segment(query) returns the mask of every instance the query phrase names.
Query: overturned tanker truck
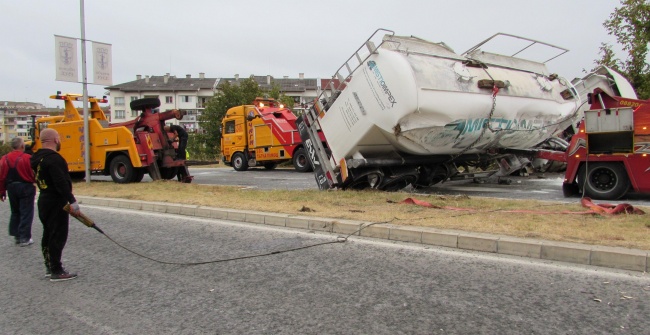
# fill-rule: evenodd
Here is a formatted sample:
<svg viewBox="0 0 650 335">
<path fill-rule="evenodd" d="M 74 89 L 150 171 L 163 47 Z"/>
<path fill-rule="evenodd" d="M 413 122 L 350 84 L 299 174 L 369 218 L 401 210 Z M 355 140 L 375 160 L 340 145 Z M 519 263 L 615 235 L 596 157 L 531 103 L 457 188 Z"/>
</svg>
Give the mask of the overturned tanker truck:
<svg viewBox="0 0 650 335">
<path fill-rule="evenodd" d="M 301 137 L 309 154 L 319 188 L 398 190 L 411 184 L 415 187 L 425 187 L 444 181 L 470 167 L 487 168 L 491 163 L 515 160 L 520 151 L 536 147 L 572 126 L 578 115 L 581 100 L 571 82 L 548 71 L 545 63 L 569 50 L 545 43 L 517 36 L 499 33 L 461 54 L 456 53 L 444 43 L 433 43 L 416 37 L 396 36 L 391 30 L 378 29 L 337 71 L 312 106 L 297 122 Z M 525 43 L 522 48 L 506 55 L 484 51 L 484 46 L 499 37 Z M 546 60 L 536 61 L 522 58 L 520 53 L 538 47 L 554 50 Z M 318 130 L 324 134 L 327 143 L 319 141 Z"/>
</svg>

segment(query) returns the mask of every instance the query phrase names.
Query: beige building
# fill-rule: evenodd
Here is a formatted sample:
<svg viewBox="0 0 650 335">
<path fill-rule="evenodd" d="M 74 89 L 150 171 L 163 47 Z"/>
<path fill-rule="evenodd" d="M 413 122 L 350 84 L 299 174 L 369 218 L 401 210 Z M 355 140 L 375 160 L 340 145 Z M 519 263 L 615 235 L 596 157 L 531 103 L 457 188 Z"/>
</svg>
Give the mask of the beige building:
<svg viewBox="0 0 650 335">
<path fill-rule="evenodd" d="M 29 140 L 29 131 L 31 124 L 32 116 L 36 117 L 47 116 L 63 112 L 59 109 L 49 109 L 38 103 L 4 101 L 0 101 L 0 143 L 9 143 L 14 137 L 21 137 L 26 140 Z"/>
<path fill-rule="evenodd" d="M 243 79 L 236 75 L 232 78 L 207 78 L 204 73 L 200 73 L 198 78 L 194 78 L 190 75 L 179 78 L 168 73 L 162 76 L 146 76 L 136 75 L 136 80 L 107 87 L 110 97 L 111 122 L 122 122 L 131 120 L 138 116 L 138 112 L 130 110 L 130 102 L 136 99 L 154 97 L 158 98 L 161 103 L 160 110 L 179 109 L 186 110 L 188 114 L 180 121 L 173 120 L 190 131 L 195 131 L 199 129 L 199 118 L 209 99 L 213 97 L 223 83 L 227 82 L 234 84 Z M 267 90 L 274 84 L 279 85 L 281 92 L 293 98 L 295 103 L 294 111 L 298 113 L 309 103 L 317 97 L 321 86 L 321 80 L 313 78 L 304 78 L 304 74 L 300 73 L 298 78 L 290 78 L 286 76 L 280 79 L 269 76 L 251 76 L 260 86 L 261 90 Z"/>
</svg>

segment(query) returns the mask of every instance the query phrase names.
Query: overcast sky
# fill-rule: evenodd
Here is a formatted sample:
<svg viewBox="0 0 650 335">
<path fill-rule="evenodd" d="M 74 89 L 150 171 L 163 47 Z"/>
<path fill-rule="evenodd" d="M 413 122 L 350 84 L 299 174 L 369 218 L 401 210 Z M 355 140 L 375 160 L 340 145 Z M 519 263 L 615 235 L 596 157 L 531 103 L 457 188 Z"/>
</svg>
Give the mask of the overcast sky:
<svg viewBox="0 0 650 335">
<path fill-rule="evenodd" d="M 547 63 L 550 70 L 570 79 L 584 76 L 583 69 L 592 69 L 601 42 L 615 43 L 615 38 L 607 34 L 602 24 L 620 3 L 616 0 L 444 0 L 330 0 L 322 1 L 300 0 L 187 0 L 183 1 L 161 0 L 85 0 L 85 39 L 112 44 L 113 85 L 135 80 L 136 75 L 163 75 L 167 73 L 180 77 L 190 74 L 195 78 L 203 71 L 207 77 L 233 77 L 236 73 L 245 78 L 251 74 L 296 77 L 303 72 L 307 78 L 328 78 L 378 28 L 391 29 L 398 35 L 413 35 L 434 42 L 444 42 L 460 54 L 495 33 L 502 32 L 526 37 L 570 49 L 569 53 Z M 0 0 L 1 46 L 0 53 L 0 100 L 38 102 L 50 107 L 61 105 L 47 97 L 59 90 L 68 93 L 82 93 L 82 84 L 55 81 L 54 52 L 54 35 L 81 37 L 80 0 Z M 89 95 L 102 96 L 105 91 L 104 87 L 90 84 Z M 89 62 L 88 72 L 91 79 L 92 69 Z"/>
</svg>

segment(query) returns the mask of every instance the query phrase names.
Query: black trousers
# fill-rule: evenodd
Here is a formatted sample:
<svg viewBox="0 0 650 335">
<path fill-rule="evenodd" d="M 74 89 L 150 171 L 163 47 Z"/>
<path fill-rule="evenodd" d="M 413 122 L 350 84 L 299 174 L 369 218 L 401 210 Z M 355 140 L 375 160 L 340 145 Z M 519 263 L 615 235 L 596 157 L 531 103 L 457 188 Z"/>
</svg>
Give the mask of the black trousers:
<svg viewBox="0 0 650 335">
<path fill-rule="evenodd" d="M 66 200 L 59 197 L 40 194 L 37 204 L 40 220 L 43 226 L 43 235 L 41 245 L 45 266 L 54 274 L 58 274 L 63 271 L 63 267 L 61 261 L 63 249 L 67 241 L 69 226 L 69 214 L 62 208 L 67 204 Z"/>
<path fill-rule="evenodd" d="M 17 242 L 28 242 L 31 238 L 32 225 L 34 210 L 35 187 L 32 183 L 18 182 L 14 182 L 7 185 L 7 193 L 11 210 L 11 214 L 9 224 L 9 235 L 14 236 Z"/>
<path fill-rule="evenodd" d="M 186 149 L 188 141 L 188 137 L 179 137 L 179 143 L 178 145 L 176 158 L 178 159 L 185 160 L 186 158 Z"/>
</svg>

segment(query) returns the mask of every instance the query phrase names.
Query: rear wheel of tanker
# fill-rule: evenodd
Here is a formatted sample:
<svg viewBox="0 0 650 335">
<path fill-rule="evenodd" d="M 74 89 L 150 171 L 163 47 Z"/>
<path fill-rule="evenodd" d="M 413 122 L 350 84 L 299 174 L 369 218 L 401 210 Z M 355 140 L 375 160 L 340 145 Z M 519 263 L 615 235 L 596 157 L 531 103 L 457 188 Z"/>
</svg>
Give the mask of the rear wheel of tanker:
<svg viewBox="0 0 650 335">
<path fill-rule="evenodd" d="M 385 172 L 385 176 L 384 181 L 378 188 L 381 190 L 389 192 L 394 192 L 402 189 L 406 187 L 411 184 L 415 184 L 418 178 L 417 175 L 407 173 L 401 174 L 389 174 Z"/>
<path fill-rule="evenodd" d="M 263 164 L 264 168 L 268 170 L 272 170 L 276 168 L 278 164 L 273 162 L 269 163 L 265 163 Z"/>
<path fill-rule="evenodd" d="M 239 152 L 236 152 L 232 157 L 231 163 L 233 167 L 236 171 L 246 171 L 248 168 L 248 163 L 243 154 Z"/>
<path fill-rule="evenodd" d="M 116 157 L 111 161 L 110 166 L 110 174 L 113 181 L 117 183 L 129 183 L 133 181 L 136 173 L 128 157 L 123 155 L 121 155 Z"/>
<path fill-rule="evenodd" d="M 300 172 L 308 172 L 312 171 L 312 169 L 311 164 L 304 148 L 300 148 L 294 152 L 293 159 L 293 163 L 295 170 L 299 171 Z"/>
<path fill-rule="evenodd" d="M 382 183 L 384 176 L 383 172 L 377 169 L 371 169 L 367 170 L 364 169 L 360 170 L 351 170 L 351 176 L 352 180 L 349 184 L 345 186 L 345 189 L 359 190 L 368 189 L 375 189 Z"/>
<path fill-rule="evenodd" d="M 595 162 L 586 164 L 586 166 L 581 167 L 578 179 L 580 185 L 584 187 L 584 195 L 593 199 L 608 200 L 614 200 L 618 199 L 627 193 L 630 187 L 630 182 L 625 168 L 622 163 L 612 162 Z"/>
</svg>

